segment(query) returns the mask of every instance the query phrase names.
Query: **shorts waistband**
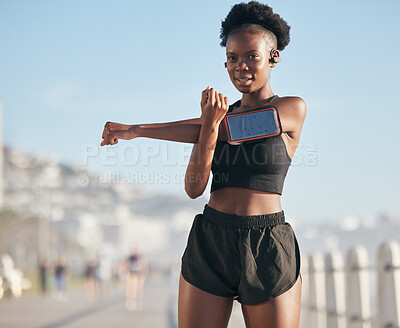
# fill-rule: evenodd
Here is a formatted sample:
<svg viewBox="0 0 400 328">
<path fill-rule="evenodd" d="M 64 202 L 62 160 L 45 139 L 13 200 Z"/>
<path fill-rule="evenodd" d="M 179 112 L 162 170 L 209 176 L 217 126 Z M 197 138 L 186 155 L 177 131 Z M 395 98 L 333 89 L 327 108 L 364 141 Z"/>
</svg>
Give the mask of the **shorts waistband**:
<svg viewBox="0 0 400 328">
<path fill-rule="evenodd" d="M 203 215 L 204 218 L 209 221 L 216 224 L 236 229 L 241 228 L 266 227 L 270 227 L 285 223 L 284 211 L 283 210 L 279 212 L 267 214 L 245 216 L 221 212 L 210 207 L 206 204 L 204 208 Z"/>
</svg>

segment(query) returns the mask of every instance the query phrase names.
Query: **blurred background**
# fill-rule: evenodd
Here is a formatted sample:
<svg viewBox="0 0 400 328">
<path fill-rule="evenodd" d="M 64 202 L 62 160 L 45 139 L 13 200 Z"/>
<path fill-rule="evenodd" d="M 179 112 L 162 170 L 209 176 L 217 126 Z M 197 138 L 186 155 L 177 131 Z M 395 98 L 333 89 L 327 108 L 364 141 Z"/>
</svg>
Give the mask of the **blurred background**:
<svg viewBox="0 0 400 328">
<path fill-rule="evenodd" d="M 183 189 L 184 175 L 192 145 L 145 139 L 122 141 L 116 146 L 100 147 L 102 129 L 106 121 L 134 124 L 173 121 L 200 116 L 200 92 L 209 85 L 226 95 L 232 103 L 241 97 L 231 84 L 224 67 L 225 49 L 219 46 L 219 26 L 235 1 L 162 1 L 144 2 L 123 0 L 17 1 L 1 0 L 0 5 L 0 90 L 1 124 L 0 189 L 0 253 L 2 257 L 3 292 L 0 311 L 10 315 L 1 317 L 11 327 L 26 319 L 15 314 L 23 307 L 32 311 L 32 326 L 52 327 L 65 326 L 90 327 L 89 318 L 94 317 L 109 325 L 107 311 L 119 309 L 118 319 L 138 320 L 137 326 L 156 326 L 152 320 L 160 320 L 157 326 L 176 327 L 176 294 L 180 260 L 194 215 L 201 212 L 208 199 L 210 186 L 197 200 L 188 199 Z M 300 142 L 286 180 L 282 200 L 287 219 L 294 227 L 304 257 L 319 251 L 339 250 L 345 254 L 356 244 L 366 245 L 370 261 L 374 266 L 378 245 L 390 239 L 399 240 L 400 230 L 398 128 L 400 118 L 397 93 L 400 65 L 398 60 L 400 49 L 399 1 L 343 1 L 329 2 L 272 0 L 267 3 L 291 25 L 291 42 L 281 54 L 282 62 L 272 71 L 271 84 L 275 94 L 300 96 L 306 101 L 308 111 Z M 63 307 L 66 318 L 34 315 L 41 309 L 33 307 L 37 294 L 42 294 L 45 308 Z M 132 282 L 126 276 L 138 262 L 138 279 Z M 239 313 L 234 312 L 231 326 L 243 326 Z M 13 279 L 5 277 L 9 268 L 16 272 Z M 139 293 L 143 286 L 143 296 L 127 295 L 133 290 Z M 82 303 L 89 307 L 86 312 L 77 312 Z M 18 302 L 8 301 L 25 294 Z"/>
</svg>

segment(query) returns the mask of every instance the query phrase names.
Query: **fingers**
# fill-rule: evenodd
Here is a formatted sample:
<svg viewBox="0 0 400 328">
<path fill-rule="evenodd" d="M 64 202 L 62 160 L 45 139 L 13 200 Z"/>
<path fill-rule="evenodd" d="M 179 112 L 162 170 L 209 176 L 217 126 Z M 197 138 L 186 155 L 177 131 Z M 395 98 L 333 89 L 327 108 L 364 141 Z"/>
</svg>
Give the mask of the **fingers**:
<svg viewBox="0 0 400 328">
<path fill-rule="evenodd" d="M 219 102 L 220 106 L 225 107 L 224 104 L 225 106 L 224 97 L 221 93 L 218 94 L 219 100 Z"/>
<path fill-rule="evenodd" d="M 218 93 L 214 88 L 211 88 L 208 93 L 208 96 L 209 102 L 212 106 L 221 107 L 222 103 L 223 105 L 222 99 L 223 101 L 223 95 Z"/>
<path fill-rule="evenodd" d="M 106 125 L 110 122 L 107 122 L 103 131 L 103 135 L 102 136 L 103 140 L 100 145 L 102 146 L 107 145 L 112 145 L 118 143 L 118 139 L 115 134 L 115 132 L 110 131 L 109 125 Z"/>
<path fill-rule="evenodd" d="M 201 100 L 202 108 L 202 123 L 207 122 L 212 123 L 219 122 L 225 115 L 229 108 L 228 98 L 224 97 L 222 93 L 218 93 L 214 88 L 207 87 L 202 93 L 202 102 Z"/>
<path fill-rule="evenodd" d="M 106 131 L 110 123 L 111 122 L 106 122 L 103 130 L 102 137 L 104 139 L 105 139 L 106 133 Z"/>
<path fill-rule="evenodd" d="M 208 87 L 207 85 L 207 88 L 202 92 L 201 103 L 202 106 L 205 106 L 207 102 L 208 98 L 209 85 Z"/>
<path fill-rule="evenodd" d="M 108 139 L 109 130 L 108 129 L 107 124 L 106 124 L 103 130 L 102 136 L 103 140 L 101 143 L 101 147 L 102 146 L 109 144 Z"/>
<path fill-rule="evenodd" d="M 133 138 L 130 132 L 126 130 L 109 131 L 108 127 L 106 130 L 107 131 L 106 138 L 101 142 L 101 146 L 108 145 L 113 145 L 118 143 L 119 139 L 129 140 Z"/>
<path fill-rule="evenodd" d="M 215 93 L 215 103 L 214 107 L 216 111 L 217 110 L 220 108 L 221 108 L 221 99 L 220 95 L 216 92 Z"/>
<path fill-rule="evenodd" d="M 118 139 L 114 138 L 113 141 L 107 142 L 104 140 L 102 141 L 100 145 L 102 146 L 109 145 L 113 145 L 118 143 Z"/>
<path fill-rule="evenodd" d="M 223 109 L 229 108 L 229 104 L 228 99 L 227 97 L 224 97 L 222 93 L 218 93 L 214 88 L 211 88 L 207 87 L 202 93 L 202 101 L 201 103 L 204 107 L 206 104 L 219 108 L 225 108 Z"/>
<path fill-rule="evenodd" d="M 119 137 L 114 132 L 110 132 L 108 135 L 108 138 L 103 140 L 105 143 L 105 144 L 109 145 L 113 145 L 118 143 L 118 141 Z"/>
<path fill-rule="evenodd" d="M 229 108 L 229 102 L 228 97 L 224 97 L 224 102 L 223 100 L 224 106 L 224 107 L 227 111 Z"/>
<path fill-rule="evenodd" d="M 110 133 L 108 129 L 109 128 L 104 128 L 103 134 L 102 137 L 103 139 L 100 145 L 103 146 L 108 145 L 110 144 L 109 137 L 109 133 Z"/>
<path fill-rule="evenodd" d="M 106 122 L 106 123 L 103 130 L 102 137 L 104 139 L 102 143 L 101 144 L 102 146 L 105 145 L 109 144 L 108 139 L 108 135 L 109 135 L 111 122 Z"/>
<path fill-rule="evenodd" d="M 112 145 L 118 143 L 118 139 L 122 137 L 123 138 L 127 136 L 128 135 L 129 137 L 129 134 L 125 133 L 133 126 L 112 122 L 106 122 L 103 131 L 102 135 L 102 139 L 105 139 L 101 142 L 101 146 L 108 145 Z"/>
<path fill-rule="evenodd" d="M 206 89 L 202 91 L 202 95 L 201 104 L 203 105 L 207 105 L 205 104 L 209 103 L 213 105 L 217 103 L 221 103 L 222 106 L 225 102 L 224 97 L 221 93 L 218 93 L 214 88 L 210 88 L 208 85 Z"/>
<path fill-rule="evenodd" d="M 220 106 L 220 102 L 218 92 L 216 91 L 214 91 L 214 96 L 215 102 L 213 103 L 217 105 L 218 108 Z"/>
<path fill-rule="evenodd" d="M 128 125 L 114 122 L 106 122 L 104 128 L 109 128 L 111 131 L 116 130 L 128 130 L 131 126 L 132 125 Z"/>
<path fill-rule="evenodd" d="M 208 98 L 211 104 L 214 105 L 216 100 L 216 92 L 214 88 L 211 88 L 209 91 L 209 96 Z"/>
</svg>

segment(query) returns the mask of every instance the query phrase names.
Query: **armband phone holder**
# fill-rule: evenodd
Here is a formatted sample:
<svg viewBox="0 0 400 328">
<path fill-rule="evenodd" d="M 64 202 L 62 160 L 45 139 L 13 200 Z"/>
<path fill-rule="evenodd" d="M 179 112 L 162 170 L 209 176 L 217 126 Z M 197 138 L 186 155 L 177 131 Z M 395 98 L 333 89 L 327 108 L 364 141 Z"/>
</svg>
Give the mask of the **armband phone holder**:
<svg viewBox="0 0 400 328">
<path fill-rule="evenodd" d="M 223 126 L 224 126 L 228 143 L 232 145 L 240 145 L 240 144 L 280 135 L 282 132 L 282 128 L 277 108 L 273 106 L 264 106 L 248 111 L 237 113 L 227 113 L 223 120 Z"/>
</svg>

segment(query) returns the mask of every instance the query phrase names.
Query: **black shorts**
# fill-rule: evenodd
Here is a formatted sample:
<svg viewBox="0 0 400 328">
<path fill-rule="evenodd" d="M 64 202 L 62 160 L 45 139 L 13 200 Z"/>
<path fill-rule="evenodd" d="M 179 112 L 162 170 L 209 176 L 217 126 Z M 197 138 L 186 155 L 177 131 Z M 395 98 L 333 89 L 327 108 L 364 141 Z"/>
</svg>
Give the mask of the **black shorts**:
<svg viewBox="0 0 400 328">
<path fill-rule="evenodd" d="M 188 243 L 182 258 L 182 275 L 187 282 L 205 291 L 218 296 L 235 298 L 242 304 L 251 305 L 261 303 L 279 295 L 290 289 L 296 283 L 300 269 L 300 252 L 295 235 L 290 224 L 285 222 L 283 211 L 275 213 L 262 215 L 241 216 L 220 212 L 206 205 L 203 214 L 196 214 L 188 239 Z"/>
</svg>

